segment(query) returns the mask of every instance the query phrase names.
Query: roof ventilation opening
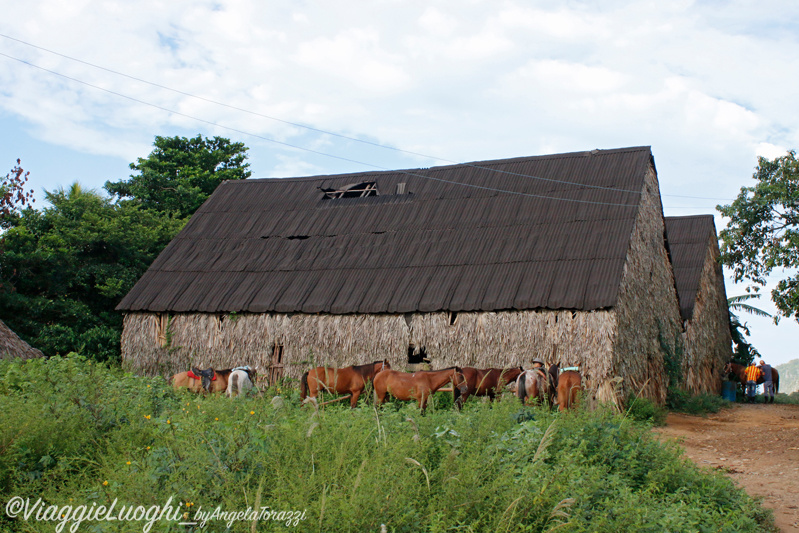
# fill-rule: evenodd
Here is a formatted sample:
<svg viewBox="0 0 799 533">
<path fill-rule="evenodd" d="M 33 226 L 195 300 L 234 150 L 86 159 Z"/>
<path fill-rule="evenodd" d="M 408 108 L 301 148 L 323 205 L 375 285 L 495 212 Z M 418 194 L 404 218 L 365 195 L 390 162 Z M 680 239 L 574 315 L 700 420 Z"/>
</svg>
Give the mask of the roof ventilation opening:
<svg viewBox="0 0 799 533">
<path fill-rule="evenodd" d="M 397 195 L 401 195 L 405 194 L 406 184 L 406 183 L 402 182 L 404 183 L 397 183 L 396 189 L 396 193 Z"/>
<path fill-rule="evenodd" d="M 321 189 L 324 194 L 324 199 L 357 198 L 375 196 L 379 195 L 379 193 L 375 182 L 364 182 L 362 183 L 350 184 L 338 189 Z"/>
</svg>

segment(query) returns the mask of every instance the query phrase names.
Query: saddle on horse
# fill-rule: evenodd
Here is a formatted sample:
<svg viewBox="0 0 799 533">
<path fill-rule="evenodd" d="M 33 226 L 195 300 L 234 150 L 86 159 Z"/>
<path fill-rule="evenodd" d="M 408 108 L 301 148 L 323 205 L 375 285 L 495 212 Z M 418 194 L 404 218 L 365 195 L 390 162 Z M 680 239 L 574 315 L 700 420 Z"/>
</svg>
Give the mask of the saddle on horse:
<svg viewBox="0 0 799 533">
<path fill-rule="evenodd" d="M 202 386 L 204 390 L 209 391 L 211 382 L 217 379 L 215 372 L 213 368 L 209 368 L 204 370 L 200 370 L 199 368 L 193 368 L 187 372 L 187 377 L 194 379 L 200 379 Z"/>
</svg>

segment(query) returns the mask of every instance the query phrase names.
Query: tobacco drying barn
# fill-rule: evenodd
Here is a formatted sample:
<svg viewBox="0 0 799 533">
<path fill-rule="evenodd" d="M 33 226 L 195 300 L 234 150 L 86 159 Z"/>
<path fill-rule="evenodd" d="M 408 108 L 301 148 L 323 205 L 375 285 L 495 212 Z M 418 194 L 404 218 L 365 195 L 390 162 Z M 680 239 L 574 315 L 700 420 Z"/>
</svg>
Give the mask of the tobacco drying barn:
<svg viewBox="0 0 799 533">
<path fill-rule="evenodd" d="M 430 168 L 284 179 L 252 179 L 222 183 L 117 307 L 125 313 L 122 347 L 124 363 L 137 373 L 166 374 L 197 366 L 228 367 L 247 363 L 273 379 L 285 376 L 297 378 L 312 365 L 346 366 L 387 358 L 396 369 L 427 360 L 433 369 L 456 365 L 482 367 L 529 366 L 533 356 L 581 367 L 590 391 L 601 401 L 618 401 L 633 392 L 662 403 L 669 382 L 663 359 L 683 353 L 684 323 L 669 255 L 656 170 L 649 146 L 478 162 Z M 691 357 L 698 361 L 705 357 L 702 328 L 719 326 L 699 319 L 701 305 L 694 303 Z M 715 313 L 707 321 L 723 319 Z"/>
</svg>

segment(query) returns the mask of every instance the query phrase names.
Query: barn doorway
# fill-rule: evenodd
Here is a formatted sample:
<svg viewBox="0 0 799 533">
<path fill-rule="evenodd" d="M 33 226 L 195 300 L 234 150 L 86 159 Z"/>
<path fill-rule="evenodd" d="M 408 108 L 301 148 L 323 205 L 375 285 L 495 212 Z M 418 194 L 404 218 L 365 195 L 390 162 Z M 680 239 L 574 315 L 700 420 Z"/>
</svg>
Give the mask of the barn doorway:
<svg viewBox="0 0 799 533">
<path fill-rule="evenodd" d="M 282 344 L 275 342 L 269 370 L 268 381 L 268 386 L 274 385 L 283 378 L 284 374 L 283 354 L 284 348 Z"/>
<path fill-rule="evenodd" d="M 408 348 L 408 359 L 407 357 L 408 370 L 415 371 L 429 369 L 429 365 L 431 361 L 424 347 L 417 347 L 416 345 L 410 344 Z"/>
</svg>

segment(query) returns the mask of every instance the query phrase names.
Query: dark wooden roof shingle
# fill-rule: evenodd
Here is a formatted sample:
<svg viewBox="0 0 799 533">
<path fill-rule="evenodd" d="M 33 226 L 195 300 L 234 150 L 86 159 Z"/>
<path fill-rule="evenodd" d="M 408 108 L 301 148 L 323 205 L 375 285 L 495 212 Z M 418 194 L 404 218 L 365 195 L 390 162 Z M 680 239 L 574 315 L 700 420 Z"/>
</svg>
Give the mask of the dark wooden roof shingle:
<svg viewBox="0 0 799 533">
<path fill-rule="evenodd" d="M 694 306 L 700 285 L 701 276 L 708 250 L 708 245 L 711 237 L 716 235 L 713 215 L 693 215 L 695 216 L 665 217 L 667 239 L 671 257 L 682 320 L 690 320 L 693 315 Z"/>
<path fill-rule="evenodd" d="M 614 306 L 646 172 L 654 164 L 649 146 L 480 162 L 422 169 L 283 179 L 252 179 L 222 183 L 118 306 L 122 311 L 222 312 L 387 313 L 549 308 L 588 310 Z M 330 199 L 321 191 L 364 182 L 376 182 L 379 196 Z"/>
</svg>

